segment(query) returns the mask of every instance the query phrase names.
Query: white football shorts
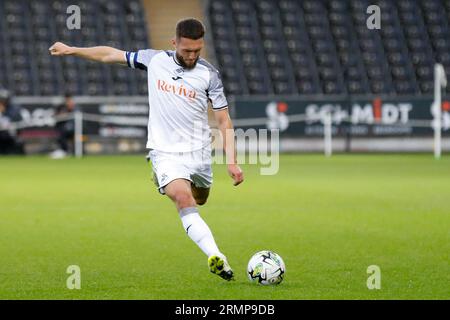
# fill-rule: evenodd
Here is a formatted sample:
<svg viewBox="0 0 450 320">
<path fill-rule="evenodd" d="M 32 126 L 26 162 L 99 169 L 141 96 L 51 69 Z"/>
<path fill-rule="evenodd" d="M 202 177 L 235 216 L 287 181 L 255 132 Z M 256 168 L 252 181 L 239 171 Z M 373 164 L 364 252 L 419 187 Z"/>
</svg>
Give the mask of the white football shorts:
<svg viewBox="0 0 450 320">
<path fill-rule="evenodd" d="M 210 188 L 213 181 L 213 175 L 211 165 L 212 160 L 210 147 L 190 152 L 167 152 L 150 149 L 147 159 L 151 160 L 154 175 L 154 179 L 160 193 L 164 195 L 164 187 L 172 181 L 176 179 L 185 179 L 191 181 L 196 187 L 205 188 Z"/>
</svg>

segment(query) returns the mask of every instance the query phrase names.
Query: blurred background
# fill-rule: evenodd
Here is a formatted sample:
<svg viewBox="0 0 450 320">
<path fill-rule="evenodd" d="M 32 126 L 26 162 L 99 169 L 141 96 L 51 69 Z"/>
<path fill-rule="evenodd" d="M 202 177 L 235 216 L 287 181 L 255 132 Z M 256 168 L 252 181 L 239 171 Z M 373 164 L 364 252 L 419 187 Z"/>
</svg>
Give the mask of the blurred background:
<svg viewBox="0 0 450 320">
<path fill-rule="evenodd" d="M 446 75 L 450 74 L 450 0 L 382 0 L 376 1 L 354 0 L 160 0 L 69 0 L 1 0 L 0 8 L 0 154 L 51 154 L 56 158 L 64 155 L 137 153 L 145 151 L 148 106 L 146 72 L 123 67 L 89 62 L 72 57 L 57 58 L 49 56 L 48 49 L 56 40 L 75 46 L 107 45 L 130 51 L 147 48 L 170 49 L 176 21 L 186 17 L 194 17 L 203 21 L 207 29 L 204 57 L 218 67 L 221 73 L 236 128 L 280 129 L 280 151 L 323 152 L 328 143 L 336 152 L 394 152 L 411 151 L 432 152 L 438 142 L 444 151 L 450 150 L 450 85 L 440 90 L 443 74 L 435 74 L 435 64 L 440 64 Z M 67 24 L 74 12 L 67 9 L 72 5 L 78 6 L 80 14 L 80 28 L 70 29 Z M 330 126 L 326 126 L 328 116 L 331 121 Z"/>
</svg>

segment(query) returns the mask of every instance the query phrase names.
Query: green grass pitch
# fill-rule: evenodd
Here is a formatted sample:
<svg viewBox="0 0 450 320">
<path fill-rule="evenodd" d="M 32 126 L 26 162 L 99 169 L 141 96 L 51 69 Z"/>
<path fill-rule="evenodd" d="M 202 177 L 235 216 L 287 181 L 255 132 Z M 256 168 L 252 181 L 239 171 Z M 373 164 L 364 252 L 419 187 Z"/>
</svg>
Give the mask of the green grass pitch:
<svg viewBox="0 0 450 320">
<path fill-rule="evenodd" d="M 208 203 L 200 208 L 200 212 L 211 228 L 220 247 L 227 256 L 236 274 L 236 282 L 226 282 L 208 271 L 206 257 L 185 234 L 174 206 L 167 198 L 159 195 L 150 179 L 150 169 L 143 156 L 92 156 L 80 159 L 51 160 L 45 157 L 0 157 L 0 299 L 449 299 L 450 205 L 450 159 L 447 155 L 437 162 L 431 154 L 405 155 L 338 155 L 328 158 L 318 155 L 281 155 L 279 174 L 271 176 L 259 175 L 259 165 L 243 165 L 246 181 L 240 187 L 233 187 L 224 165 L 214 165 L 214 182 Z M 274 250 L 284 258 L 287 270 L 283 283 L 274 287 L 264 287 L 251 284 L 246 277 L 246 264 L 253 253 L 265 249 Z M 68 265 L 78 265 L 81 270 L 81 290 L 69 290 L 66 285 Z M 375 264 L 381 269 L 381 290 L 367 289 L 367 267 Z"/>
</svg>

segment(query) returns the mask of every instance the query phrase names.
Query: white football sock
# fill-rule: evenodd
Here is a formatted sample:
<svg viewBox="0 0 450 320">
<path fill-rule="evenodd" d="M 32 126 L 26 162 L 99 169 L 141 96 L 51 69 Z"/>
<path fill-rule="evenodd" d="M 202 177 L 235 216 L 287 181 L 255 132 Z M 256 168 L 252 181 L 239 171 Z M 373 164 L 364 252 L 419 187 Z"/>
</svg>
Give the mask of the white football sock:
<svg viewBox="0 0 450 320">
<path fill-rule="evenodd" d="M 216 244 L 213 236 L 210 229 L 203 219 L 200 216 L 197 207 L 188 207 L 180 210 L 179 212 L 182 223 L 185 230 L 188 235 L 201 249 L 208 257 L 212 255 L 219 255 L 223 256 L 220 252 Z"/>
</svg>

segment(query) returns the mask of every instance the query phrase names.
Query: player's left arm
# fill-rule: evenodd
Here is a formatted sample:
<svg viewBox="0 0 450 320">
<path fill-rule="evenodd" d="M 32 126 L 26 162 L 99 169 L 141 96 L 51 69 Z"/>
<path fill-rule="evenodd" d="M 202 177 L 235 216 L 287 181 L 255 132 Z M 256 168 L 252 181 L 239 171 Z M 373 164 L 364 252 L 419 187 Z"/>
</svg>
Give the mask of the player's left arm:
<svg viewBox="0 0 450 320">
<path fill-rule="evenodd" d="M 234 181 L 234 186 L 236 186 L 243 182 L 244 178 L 243 173 L 241 169 L 237 163 L 237 155 L 235 143 L 235 135 L 233 125 L 231 119 L 229 115 L 228 108 L 221 108 L 220 110 L 214 111 L 214 115 L 223 140 L 223 149 L 225 150 L 227 163 L 227 169 L 229 174 Z"/>
<path fill-rule="evenodd" d="M 83 48 L 84 47 L 75 47 L 67 45 L 61 42 L 55 42 L 49 49 L 50 54 L 53 56 L 70 56 L 70 55 L 93 61 L 112 64 L 113 63 L 124 65 L 128 64 L 127 63 L 126 52 L 122 50 L 107 46 L 99 46 Z"/>
</svg>

